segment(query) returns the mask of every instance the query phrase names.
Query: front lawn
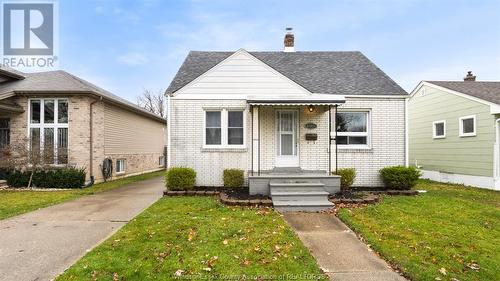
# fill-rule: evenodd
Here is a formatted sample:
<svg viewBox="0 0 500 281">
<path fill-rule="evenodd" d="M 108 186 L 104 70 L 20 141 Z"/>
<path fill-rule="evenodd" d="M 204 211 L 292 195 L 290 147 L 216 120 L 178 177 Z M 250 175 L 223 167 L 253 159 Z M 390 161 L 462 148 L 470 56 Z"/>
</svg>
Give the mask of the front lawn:
<svg viewBox="0 0 500 281">
<path fill-rule="evenodd" d="M 458 185 L 444 184 L 428 181 L 420 181 L 415 189 L 428 189 L 428 193 L 412 197 L 397 196 L 384 198 L 382 203 L 364 208 L 352 209 L 342 209 L 339 213 L 339 217 L 367 240 L 370 245 L 391 263 L 398 266 L 402 270 L 413 280 L 451 280 L 455 278 L 461 281 L 470 280 L 500 280 L 500 192 L 466 187 Z"/>
<path fill-rule="evenodd" d="M 91 187 L 83 189 L 78 189 L 63 191 L 16 191 L 0 190 L 0 220 L 17 215 L 70 200 L 83 196 L 97 193 L 117 188 L 127 184 L 155 177 L 163 175 L 165 171 L 160 171 L 156 172 L 150 173 L 125 178 L 113 181 L 97 184 Z"/>
<path fill-rule="evenodd" d="M 253 209 L 237 207 L 225 207 L 213 198 L 205 197 L 172 197 L 161 199 L 125 226 L 105 242 L 90 252 L 56 280 L 172 280 L 177 276 L 188 279 L 231 278 L 226 280 L 240 280 L 245 275 L 248 280 L 258 280 L 257 276 L 280 278 L 274 280 L 303 280 L 315 278 L 324 278 L 316 262 L 307 249 L 279 215 L 271 209 Z"/>
</svg>

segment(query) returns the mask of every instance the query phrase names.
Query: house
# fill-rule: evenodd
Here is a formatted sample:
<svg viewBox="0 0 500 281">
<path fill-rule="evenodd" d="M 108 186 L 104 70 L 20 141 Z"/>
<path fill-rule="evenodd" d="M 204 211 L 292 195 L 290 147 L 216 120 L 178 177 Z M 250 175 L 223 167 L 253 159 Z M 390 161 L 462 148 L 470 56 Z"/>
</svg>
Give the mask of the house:
<svg viewBox="0 0 500 281">
<path fill-rule="evenodd" d="M 409 101 L 409 110 L 410 164 L 419 167 L 423 173 L 423 177 L 442 182 L 448 182 L 493 189 L 500 190 L 499 137 L 500 105 L 500 82 L 489 82 L 475 81 L 475 77 L 470 71 L 463 81 L 422 81 L 412 92 Z"/>
<path fill-rule="evenodd" d="M 2 66 L 0 70 L 0 147 L 24 143 L 33 151 L 38 151 L 47 158 L 46 162 L 56 167 L 69 165 L 86 168 L 87 180 L 103 181 L 102 167 L 105 159 L 113 165 L 112 179 L 161 169 L 164 165 L 164 153 L 166 120 L 143 109 L 115 95 L 64 71 L 55 71 L 35 73 L 24 73 Z"/>
<path fill-rule="evenodd" d="M 249 52 L 243 49 L 233 52 L 210 52 L 194 51 L 190 52 L 166 91 L 169 105 L 168 166 L 184 166 L 194 168 L 197 173 L 197 186 L 221 186 L 223 170 L 229 168 L 237 168 L 245 171 L 251 194 L 273 194 L 271 186 L 277 186 L 276 190 L 291 188 L 282 182 L 311 189 L 316 184 L 331 194 L 339 190 L 339 178 L 329 173 L 337 168 L 350 167 L 356 168 L 358 175 L 354 186 L 367 186 L 374 187 L 383 185 L 378 170 L 386 166 L 405 165 L 406 157 L 405 121 L 407 93 L 374 64 L 360 52 L 295 52 L 294 47 L 294 36 L 289 32 L 285 37 L 285 48 L 283 52 Z"/>
</svg>

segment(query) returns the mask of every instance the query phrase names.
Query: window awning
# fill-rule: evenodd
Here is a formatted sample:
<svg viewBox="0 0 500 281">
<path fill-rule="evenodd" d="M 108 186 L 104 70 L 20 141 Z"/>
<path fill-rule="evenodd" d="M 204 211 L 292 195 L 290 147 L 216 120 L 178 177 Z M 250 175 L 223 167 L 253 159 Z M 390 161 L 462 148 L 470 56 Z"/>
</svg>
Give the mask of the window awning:
<svg viewBox="0 0 500 281">
<path fill-rule="evenodd" d="M 345 103 L 345 97 L 340 95 L 318 94 L 313 94 L 305 96 L 280 96 L 276 97 L 268 96 L 248 96 L 247 103 L 251 105 L 257 105 L 280 106 L 296 106 L 319 105 L 334 105 L 341 104 Z"/>
</svg>

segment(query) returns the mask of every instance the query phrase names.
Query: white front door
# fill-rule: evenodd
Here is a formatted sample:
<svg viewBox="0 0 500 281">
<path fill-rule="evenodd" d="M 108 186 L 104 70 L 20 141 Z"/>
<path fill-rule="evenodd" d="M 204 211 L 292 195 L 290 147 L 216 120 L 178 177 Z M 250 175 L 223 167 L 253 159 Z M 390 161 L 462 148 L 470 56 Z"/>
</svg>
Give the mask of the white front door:
<svg viewBox="0 0 500 281">
<path fill-rule="evenodd" d="M 277 153 L 275 167 L 299 167 L 299 160 L 298 151 L 299 147 L 298 142 L 298 110 L 278 110 L 276 113 L 276 141 Z"/>
</svg>

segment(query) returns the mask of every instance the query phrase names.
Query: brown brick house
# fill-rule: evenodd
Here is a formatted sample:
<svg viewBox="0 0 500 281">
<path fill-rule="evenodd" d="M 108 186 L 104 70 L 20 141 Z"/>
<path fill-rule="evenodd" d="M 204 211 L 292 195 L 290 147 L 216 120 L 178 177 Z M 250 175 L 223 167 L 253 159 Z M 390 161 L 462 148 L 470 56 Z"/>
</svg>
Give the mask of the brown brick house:
<svg viewBox="0 0 500 281">
<path fill-rule="evenodd" d="M 104 159 L 111 159 L 113 166 L 112 178 L 132 175 L 160 169 L 164 166 L 163 152 L 165 144 L 166 120 L 143 109 L 111 93 L 64 71 L 55 71 L 35 73 L 22 73 L 6 67 L 0 67 L 0 148 L 10 144 L 19 144 L 25 142 L 30 149 L 51 155 L 50 161 L 56 166 L 68 165 L 86 168 L 88 181 L 93 176 L 96 182 L 103 181 L 102 167 Z"/>
</svg>

